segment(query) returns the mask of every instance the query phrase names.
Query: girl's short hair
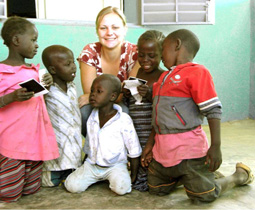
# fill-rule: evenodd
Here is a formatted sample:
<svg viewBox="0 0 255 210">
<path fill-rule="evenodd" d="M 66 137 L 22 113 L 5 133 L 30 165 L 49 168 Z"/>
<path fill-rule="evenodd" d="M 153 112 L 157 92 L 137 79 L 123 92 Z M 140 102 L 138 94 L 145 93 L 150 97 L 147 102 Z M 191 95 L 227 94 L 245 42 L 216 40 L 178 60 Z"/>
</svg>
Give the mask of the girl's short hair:
<svg viewBox="0 0 255 210">
<path fill-rule="evenodd" d="M 28 26 L 34 26 L 34 24 L 24 18 L 14 16 L 9 18 L 5 21 L 1 30 L 1 35 L 4 41 L 4 44 L 8 47 L 10 46 L 11 42 L 12 39 L 14 35 L 19 34 L 24 34 L 26 31 Z"/>
<path fill-rule="evenodd" d="M 98 29 L 99 27 L 101 22 L 105 15 L 107 15 L 111 13 L 117 14 L 120 18 L 122 21 L 124 26 L 126 26 L 126 18 L 124 14 L 120 9 L 116 7 L 109 6 L 104 8 L 98 13 L 96 20 L 96 30 L 98 33 Z"/>
<path fill-rule="evenodd" d="M 162 45 L 165 38 L 165 36 L 162 32 L 155 30 L 149 30 L 145 32 L 139 37 L 137 45 L 139 48 L 139 43 L 142 41 L 146 40 L 150 40 L 153 41 L 158 44 L 158 46 L 161 53 L 162 49 Z"/>
</svg>

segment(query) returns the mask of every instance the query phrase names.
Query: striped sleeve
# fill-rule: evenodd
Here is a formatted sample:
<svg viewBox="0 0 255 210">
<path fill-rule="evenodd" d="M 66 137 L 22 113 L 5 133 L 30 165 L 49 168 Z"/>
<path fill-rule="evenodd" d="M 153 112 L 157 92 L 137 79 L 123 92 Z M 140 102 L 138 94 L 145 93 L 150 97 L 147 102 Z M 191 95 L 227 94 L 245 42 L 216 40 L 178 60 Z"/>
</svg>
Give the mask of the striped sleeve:
<svg viewBox="0 0 255 210">
<path fill-rule="evenodd" d="M 215 97 L 207 101 L 197 104 L 201 113 L 207 117 L 207 119 L 211 119 L 215 118 L 217 119 L 221 119 L 222 111 L 222 105 L 218 97 Z"/>
</svg>

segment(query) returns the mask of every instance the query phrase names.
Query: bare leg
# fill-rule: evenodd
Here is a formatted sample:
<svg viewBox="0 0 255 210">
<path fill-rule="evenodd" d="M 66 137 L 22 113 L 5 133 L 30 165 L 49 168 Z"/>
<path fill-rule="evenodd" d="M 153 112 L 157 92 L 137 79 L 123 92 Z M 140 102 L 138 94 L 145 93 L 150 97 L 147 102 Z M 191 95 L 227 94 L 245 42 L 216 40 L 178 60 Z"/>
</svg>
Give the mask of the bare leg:
<svg viewBox="0 0 255 210">
<path fill-rule="evenodd" d="M 221 187 L 221 194 L 235 187 L 235 186 L 239 186 L 248 184 L 252 182 L 254 178 L 252 173 L 249 167 L 241 163 L 239 163 L 236 165 L 236 169 L 235 173 L 229 176 L 216 179 L 216 181 Z"/>
</svg>

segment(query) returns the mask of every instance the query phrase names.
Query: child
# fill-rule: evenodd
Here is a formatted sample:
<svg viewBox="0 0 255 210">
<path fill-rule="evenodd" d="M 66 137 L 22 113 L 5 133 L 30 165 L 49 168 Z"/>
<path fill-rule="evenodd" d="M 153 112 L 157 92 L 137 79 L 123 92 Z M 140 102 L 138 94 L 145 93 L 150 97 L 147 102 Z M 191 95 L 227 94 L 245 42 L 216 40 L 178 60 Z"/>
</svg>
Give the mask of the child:
<svg viewBox="0 0 255 210">
<path fill-rule="evenodd" d="M 59 157 L 59 153 L 55 136 L 47 111 L 44 101 L 43 96 L 33 97 L 34 92 L 28 92 L 26 88 L 20 88 L 19 83 L 32 78 L 39 81 L 39 65 L 29 64 L 25 62 L 26 58 L 31 59 L 36 55 L 38 46 L 37 42 L 38 32 L 35 25 L 25 19 L 17 17 L 11 17 L 6 20 L 2 28 L 1 33 L 4 43 L 9 48 L 9 55 L 6 60 L 0 62 L 0 131 L 0 201 L 10 202 L 16 201 L 23 195 L 31 194 L 37 192 L 40 188 L 41 183 L 42 161 L 54 159 Z M 44 84 L 51 85 L 52 81 L 50 74 L 43 76 Z"/>
<path fill-rule="evenodd" d="M 211 76 L 208 70 L 203 66 L 192 62 L 199 48 L 200 44 L 198 38 L 189 30 L 182 29 L 169 34 L 166 38 L 163 43 L 162 59 L 165 67 L 170 70 L 162 74 L 158 81 L 153 87 L 153 129 L 142 155 L 142 166 L 149 166 L 148 182 L 149 188 L 149 192 L 153 194 L 164 195 L 170 193 L 176 186 L 179 181 L 184 185 L 186 192 L 190 199 L 196 202 L 201 201 L 205 201 L 210 202 L 216 199 L 224 191 L 237 185 L 245 185 L 253 182 L 253 175 L 249 167 L 241 163 L 236 163 L 236 170 L 234 174 L 228 177 L 223 177 L 215 180 L 213 172 L 218 169 L 222 161 L 220 145 L 220 130 L 221 104 L 217 96 Z M 205 133 L 201 127 L 203 116 L 207 117 L 211 135 L 211 145 L 208 150 L 208 143 Z"/>
<path fill-rule="evenodd" d="M 82 145 L 81 126 L 81 116 L 77 98 L 75 85 L 73 81 L 76 74 L 76 68 L 72 51 L 64 46 L 56 45 L 52 45 L 45 49 L 42 54 L 42 59 L 45 66 L 53 78 L 53 84 L 50 88 L 50 92 L 45 97 L 46 105 L 57 139 L 59 149 L 60 157 L 57 159 L 44 162 L 42 178 L 42 186 L 49 186 L 47 187 L 57 186 L 73 171 L 71 170 L 78 168 L 81 164 L 81 149 Z"/>
<path fill-rule="evenodd" d="M 159 66 L 161 59 L 162 44 L 165 37 L 162 32 L 154 30 L 148 30 L 139 37 L 138 42 L 138 61 L 141 67 L 139 69 L 136 77 L 147 81 L 147 85 L 142 85 L 137 87 L 139 94 L 144 97 L 142 100 L 143 104 L 139 105 L 134 104 L 136 101 L 134 97 L 130 96 L 130 92 L 126 92 L 125 96 L 129 99 L 127 100 L 129 107 L 129 114 L 133 120 L 136 131 L 138 135 L 141 146 L 144 148 L 147 141 L 152 128 L 151 124 L 152 104 L 152 96 L 151 92 L 153 83 L 157 81 L 161 74 L 164 72 Z M 136 180 L 131 187 L 140 191 L 148 191 L 147 178 L 147 170 L 140 166 Z"/>
<path fill-rule="evenodd" d="M 67 177 L 65 184 L 66 189 L 71 192 L 76 193 L 83 192 L 92 184 L 102 180 L 109 180 L 110 184 L 110 189 L 119 195 L 123 195 L 127 193 L 131 192 L 131 182 L 135 180 L 139 163 L 139 157 L 142 151 L 139 142 L 138 138 L 131 119 L 127 114 L 123 112 L 120 106 L 114 103 L 117 99 L 121 90 L 121 82 L 117 77 L 109 74 L 102 74 L 93 81 L 89 98 L 89 101 L 93 108 L 94 108 L 87 122 L 87 135 L 84 150 L 88 157 L 83 165 Z M 131 179 L 127 167 L 127 155 L 131 160 Z"/>
</svg>

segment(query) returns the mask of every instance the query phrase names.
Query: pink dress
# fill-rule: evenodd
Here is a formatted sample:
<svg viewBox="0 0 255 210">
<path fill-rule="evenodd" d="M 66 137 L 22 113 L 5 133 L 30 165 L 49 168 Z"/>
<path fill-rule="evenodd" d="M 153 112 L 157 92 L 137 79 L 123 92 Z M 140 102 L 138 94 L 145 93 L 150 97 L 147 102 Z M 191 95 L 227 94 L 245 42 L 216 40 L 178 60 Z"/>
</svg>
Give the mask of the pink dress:
<svg viewBox="0 0 255 210">
<path fill-rule="evenodd" d="M 119 71 L 117 76 L 120 80 L 122 82 L 129 77 L 129 72 L 131 71 L 135 64 L 137 60 L 138 55 L 137 50 L 137 45 L 133 44 L 126 41 L 122 43 L 120 61 Z M 102 70 L 101 59 L 101 48 L 102 46 L 100 42 L 95 42 L 97 43 L 92 43 L 85 46 L 82 51 L 79 57 L 78 56 L 78 61 L 83 62 L 87 64 L 96 68 L 97 76 L 103 74 Z"/>
<path fill-rule="evenodd" d="M 0 109 L 0 154 L 6 157 L 13 159 L 41 161 L 55 159 L 59 157 L 58 147 L 53 129 L 48 115 L 43 96 L 38 96 L 22 102 L 14 102 L 7 105 Z M 20 88 L 19 83 L 28 79 L 33 78 L 39 81 L 38 75 L 39 65 L 36 66 L 32 64 L 30 67 L 24 65 L 20 66 L 11 66 L 3 64 L 0 64 L 0 96 L 8 94 Z"/>
</svg>

